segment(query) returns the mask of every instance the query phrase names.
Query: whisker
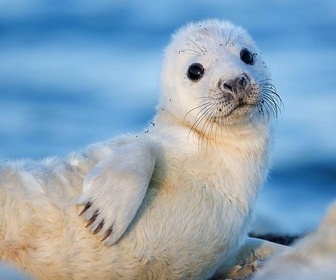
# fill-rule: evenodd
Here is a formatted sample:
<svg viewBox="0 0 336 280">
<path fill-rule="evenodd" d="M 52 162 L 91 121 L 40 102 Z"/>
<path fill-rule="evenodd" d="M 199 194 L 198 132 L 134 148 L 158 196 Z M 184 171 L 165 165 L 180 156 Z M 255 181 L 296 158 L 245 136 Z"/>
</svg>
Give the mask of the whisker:
<svg viewBox="0 0 336 280">
<path fill-rule="evenodd" d="M 235 27 L 233 28 L 232 28 L 229 34 L 228 38 L 226 42 L 226 45 L 230 45 L 231 43 L 230 44 L 231 40 L 231 37 L 233 33 L 237 28 Z"/>
<path fill-rule="evenodd" d="M 270 111 L 274 113 L 273 114 L 276 118 L 277 116 L 276 112 L 275 114 L 274 112 L 272 104 L 269 104 L 271 103 L 267 100 L 264 100 L 264 102 L 262 108 L 264 114 L 264 116 L 266 111 L 266 114 L 269 118 L 271 114 L 270 115 Z"/>
<path fill-rule="evenodd" d="M 243 33 L 239 34 L 239 35 L 235 37 L 235 39 L 231 42 L 232 46 L 234 46 L 240 38 L 241 38 L 245 35 Z"/>
<path fill-rule="evenodd" d="M 207 132 L 207 130 L 209 126 L 212 122 L 212 118 L 210 117 L 211 118 L 207 118 L 203 124 L 203 125 L 201 129 L 203 132 L 204 130 L 204 136 L 206 137 L 199 138 L 198 146 L 203 145 L 203 143 L 202 141 L 206 140 L 206 147 L 205 145 L 206 149 L 208 147 L 209 139 L 210 133 Z M 208 113 L 211 117 L 212 113 L 209 113 L 213 111 L 212 107 L 211 109 L 210 107 L 211 111 L 210 109 Z"/>
<path fill-rule="evenodd" d="M 231 36 L 235 28 L 231 29 L 231 30 L 227 39 L 226 44 L 226 45 L 230 45 L 229 44 L 231 40 Z"/>
<path fill-rule="evenodd" d="M 203 55 L 205 55 L 207 51 L 205 47 L 202 45 L 203 48 L 202 48 L 193 40 L 189 38 L 187 39 L 192 43 L 200 50 Z"/>
<path fill-rule="evenodd" d="M 265 116 L 263 108 L 262 103 L 264 103 L 263 99 L 262 102 L 257 105 L 258 107 L 258 112 L 263 116 Z"/>
<path fill-rule="evenodd" d="M 271 79 L 267 78 L 268 79 L 259 80 L 258 82 L 260 86 L 260 104 L 258 104 L 258 109 L 261 114 L 264 115 L 270 116 L 271 114 L 276 118 L 278 118 L 279 114 L 281 114 L 281 108 L 283 107 L 283 103 L 281 98 L 276 89 Z"/>
<path fill-rule="evenodd" d="M 209 104 L 209 105 L 201 109 L 199 113 L 196 115 L 195 119 L 196 119 L 192 126 L 191 127 L 188 134 L 188 139 L 190 135 L 194 130 L 197 130 L 198 125 L 202 122 L 203 118 L 207 115 L 210 110 L 211 110 L 212 104 Z"/>
<path fill-rule="evenodd" d="M 195 100 L 203 99 L 206 100 L 212 100 L 212 98 L 207 96 L 203 96 L 195 98 Z M 217 92 L 215 90 L 211 89 L 209 89 L 209 91 L 213 92 Z"/>
<path fill-rule="evenodd" d="M 205 133 L 205 135 L 210 136 L 205 138 L 207 138 L 207 145 L 205 146 L 208 146 L 209 140 L 210 139 L 213 132 L 213 128 L 215 127 L 216 121 L 216 112 L 215 114 L 216 108 L 216 104 L 213 104 L 212 108 L 211 106 L 211 111 L 208 112 L 208 116 L 207 121 L 203 124 L 202 129 Z M 216 141 L 216 133 L 215 135 L 215 143 Z"/>
<path fill-rule="evenodd" d="M 258 80 L 260 84 L 264 85 L 268 85 L 275 86 L 271 83 L 272 81 L 272 79 L 270 78 L 265 78 L 267 79 L 259 80 Z"/>
<path fill-rule="evenodd" d="M 199 111 L 195 118 L 196 120 L 196 122 L 199 118 L 200 116 L 201 118 L 204 113 L 208 113 L 209 109 L 211 109 L 212 105 L 213 104 L 209 104 L 209 106 L 207 106 L 201 109 L 200 112 Z"/>
<path fill-rule="evenodd" d="M 262 98 L 267 101 L 271 104 L 278 108 L 279 107 L 276 101 L 275 100 L 269 93 L 265 92 L 262 94 Z"/>
<path fill-rule="evenodd" d="M 188 111 L 184 117 L 183 122 L 185 122 L 186 117 L 192 112 L 195 110 L 200 109 L 198 108 L 204 107 L 212 103 L 208 102 L 206 103 L 204 103 L 198 106 L 197 106 L 189 111 Z"/>
<path fill-rule="evenodd" d="M 190 52 L 196 54 L 197 56 L 201 56 L 203 54 L 195 50 L 191 49 L 183 49 L 178 52 L 180 54 L 181 53 Z"/>
<path fill-rule="evenodd" d="M 264 101 L 264 105 L 267 112 L 272 111 L 274 116 L 277 118 L 281 110 L 278 104 L 274 98 L 269 94 L 265 93 L 263 93 L 262 96 L 262 100 Z"/>
</svg>

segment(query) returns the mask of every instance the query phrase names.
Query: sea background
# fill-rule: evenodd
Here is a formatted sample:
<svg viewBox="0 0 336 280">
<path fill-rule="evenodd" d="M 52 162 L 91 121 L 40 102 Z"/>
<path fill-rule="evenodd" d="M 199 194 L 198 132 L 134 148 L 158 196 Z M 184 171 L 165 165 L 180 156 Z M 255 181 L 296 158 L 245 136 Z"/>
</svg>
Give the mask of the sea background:
<svg viewBox="0 0 336 280">
<path fill-rule="evenodd" d="M 315 228 L 329 205 L 336 196 L 336 0 L 274 0 L 245 1 L 239 0 L 194 1 L 86 0 L 0 0 L 0 161 L 30 157 L 38 159 L 51 155 L 63 156 L 82 149 L 89 144 L 116 136 L 122 133 L 137 132 L 143 130 L 153 115 L 158 98 L 158 82 L 163 49 L 168 44 L 171 32 L 190 21 L 211 18 L 227 19 L 246 28 L 258 44 L 273 75 L 274 82 L 285 106 L 275 125 L 275 140 L 272 152 L 272 168 L 269 179 L 258 199 L 255 229 L 261 232 L 287 233 L 291 234 L 307 232 Z"/>
</svg>

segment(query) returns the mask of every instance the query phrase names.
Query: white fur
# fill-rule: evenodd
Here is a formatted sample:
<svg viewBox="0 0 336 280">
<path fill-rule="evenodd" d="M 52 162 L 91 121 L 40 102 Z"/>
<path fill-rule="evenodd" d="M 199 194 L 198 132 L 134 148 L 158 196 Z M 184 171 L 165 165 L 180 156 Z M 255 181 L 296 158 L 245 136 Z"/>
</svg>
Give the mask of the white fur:
<svg viewBox="0 0 336 280">
<path fill-rule="evenodd" d="M 247 48 L 257 54 L 255 45 L 245 31 L 227 22 L 213 20 L 188 25 L 176 34 L 166 52 L 162 74 L 162 96 L 152 125 L 146 134 L 125 136 L 91 146 L 82 154 L 72 155 L 66 159 L 51 158 L 40 162 L 26 161 L 3 164 L 0 170 L 1 199 L 0 204 L 0 255 L 2 259 L 16 264 L 22 269 L 39 279 L 63 278 L 72 279 L 206 279 L 214 275 L 217 270 L 231 266 L 244 241 L 248 231 L 256 195 L 266 176 L 270 135 L 268 124 L 269 119 L 258 112 L 256 108 L 244 107 L 225 117 L 216 111 L 218 121 L 209 123 L 206 114 L 202 120 L 199 107 L 206 98 L 212 98 L 219 80 L 227 80 L 246 72 L 253 83 L 270 78 L 258 53 L 255 65 L 247 65 L 241 61 L 239 54 L 242 48 Z M 89 229 L 93 232 L 100 222 L 104 220 L 104 227 L 98 235 L 92 235 L 78 215 L 80 208 L 75 203 L 83 205 L 90 201 L 93 205 L 86 211 L 84 219 L 88 221 L 97 210 L 98 216 Z M 189 65 L 195 62 L 203 63 L 206 70 L 203 78 L 196 83 L 187 79 L 186 72 Z M 113 232 L 104 244 L 100 241 L 107 229 L 113 226 Z"/>
<path fill-rule="evenodd" d="M 311 280 L 315 279 L 332 280 L 336 279 L 336 270 L 335 266 L 336 262 L 336 204 L 334 203 L 330 208 L 326 216 L 317 230 L 297 242 L 290 250 L 276 256 L 267 263 L 264 268 L 257 273 L 255 280 L 266 280 L 270 279 L 275 280 L 285 280 L 289 279 L 304 280 Z"/>
</svg>

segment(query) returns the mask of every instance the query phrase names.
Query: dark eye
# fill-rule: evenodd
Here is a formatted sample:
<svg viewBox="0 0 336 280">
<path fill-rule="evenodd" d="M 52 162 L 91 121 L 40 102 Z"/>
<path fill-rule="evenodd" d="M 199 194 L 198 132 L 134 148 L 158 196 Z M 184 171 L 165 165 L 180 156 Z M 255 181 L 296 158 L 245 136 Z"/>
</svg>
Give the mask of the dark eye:
<svg viewBox="0 0 336 280">
<path fill-rule="evenodd" d="M 197 81 L 201 79 L 203 77 L 204 73 L 204 69 L 202 65 L 198 63 L 194 63 L 189 66 L 187 74 L 188 78 L 193 81 Z"/>
<path fill-rule="evenodd" d="M 240 55 L 241 60 L 245 63 L 249 65 L 253 65 L 254 63 L 254 56 L 249 50 L 244 48 L 244 49 L 241 50 Z"/>
</svg>

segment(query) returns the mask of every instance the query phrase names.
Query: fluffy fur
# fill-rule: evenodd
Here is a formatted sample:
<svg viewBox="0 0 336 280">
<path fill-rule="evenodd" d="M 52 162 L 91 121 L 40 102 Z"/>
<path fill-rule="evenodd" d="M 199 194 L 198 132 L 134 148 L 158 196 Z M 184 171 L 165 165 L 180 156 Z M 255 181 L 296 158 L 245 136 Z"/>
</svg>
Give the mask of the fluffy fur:
<svg viewBox="0 0 336 280">
<path fill-rule="evenodd" d="M 38 279 L 208 279 L 218 271 L 221 275 L 230 274 L 230 268 L 238 260 L 245 263 L 239 256 L 251 255 L 251 249 L 260 252 L 263 258 L 276 247 L 266 243 L 267 251 L 262 251 L 264 242 L 252 242 L 246 239 L 257 193 L 265 178 L 268 165 L 268 153 L 271 136 L 269 122 L 273 113 L 277 114 L 279 99 L 271 83 L 270 76 L 253 41 L 243 29 L 226 22 L 210 20 L 188 25 L 177 32 L 166 51 L 163 65 L 161 97 L 153 123 L 145 134 L 124 136 L 91 146 L 83 153 L 72 155 L 65 159 L 49 158 L 39 162 L 29 160 L 3 163 L 0 170 L 0 259 L 13 263 Z M 82 208 L 76 204 L 85 206 L 83 215 L 88 224 L 78 215 Z M 237 269 L 232 277 L 240 277 Z"/>
<path fill-rule="evenodd" d="M 326 216 L 317 230 L 300 240 L 289 250 L 275 257 L 267 263 L 265 267 L 256 274 L 255 280 L 285 280 L 289 279 L 304 280 L 311 280 L 315 279 L 332 280 L 336 279 L 336 271 L 335 267 L 336 259 L 336 202 L 330 208 Z"/>
</svg>

